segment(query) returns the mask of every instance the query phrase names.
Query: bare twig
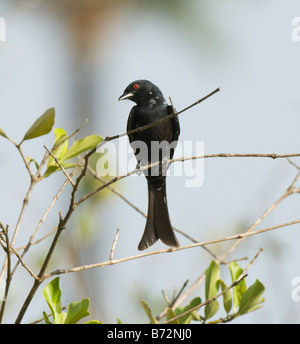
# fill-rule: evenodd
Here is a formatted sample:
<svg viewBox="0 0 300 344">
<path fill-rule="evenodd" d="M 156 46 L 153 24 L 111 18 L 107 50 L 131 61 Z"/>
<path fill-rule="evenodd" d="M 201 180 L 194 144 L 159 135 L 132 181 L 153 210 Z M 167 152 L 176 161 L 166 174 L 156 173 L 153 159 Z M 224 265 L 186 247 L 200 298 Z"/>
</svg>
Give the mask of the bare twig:
<svg viewBox="0 0 300 344">
<path fill-rule="evenodd" d="M 7 274 L 5 290 L 4 295 L 0 309 L 0 325 L 2 322 L 5 308 L 9 289 L 10 288 L 11 278 L 11 262 L 10 245 L 9 241 L 8 230 L 9 226 L 4 227 L 4 226 L 0 221 L 0 227 L 1 231 L 2 232 L 5 239 L 5 244 L 2 243 L 1 232 L 0 234 L 0 243 L 6 253 L 7 259 Z"/>
<path fill-rule="evenodd" d="M 173 113 L 176 113 L 176 109 L 175 108 L 172 100 L 170 96 L 169 98 L 173 111 Z"/>
<path fill-rule="evenodd" d="M 38 278 L 34 273 L 25 263 L 22 258 L 18 253 L 13 247 L 10 247 L 11 251 L 15 254 L 21 264 L 29 273 L 34 279 L 38 279 Z M 13 272 L 15 271 L 12 271 L 11 275 L 13 275 Z"/>
<path fill-rule="evenodd" d="M 67 178 L 70 182 L 72 186 L 75 186 L 75 184 L 71 177 L 70 176 L 66 171 L 64 167 L 63 167 L 59 161 L 55 156 L 55 155 L 50 152 L 48 148 L 45 145 L 43 146 L 46 150 L 51 156 L 55 161 L 62 171 L 63 173 Z"/>
<path fill-rule="evenodd" d="M 277 229 L 282 228 L 288 227 L 300 223 L 300 220 L 292 221 L 278 225 L 251 232 L 234 235 L 218 239 L 182 246 L 178 248 L 170 248 L 148 252 L 132 256 L 119 259 L 112 260 L 86 265 L 76 267 L 67 269 L 58 269 L 44 276 L 45 279 L 57 275 L 69 273 L 82 271 L 101 267 L 105 266 L 118 264 L 132 260 L 139 259 L 144 257 L 166 253 L 169 253 L 203 246 L 233 240 L 240 240 L 245 238 L 251 236 L 263 233 Z"/>
<path fill-rule="evenodd" d="M 33 173 L 30 168 L 29 164 L 23 153 L 22 148 L 21 150 L 21 145 L 22 141 L 20 144 L 16 144 L 15 142 L 15 146 L 19 152 L 19 153 L 21 156 L 25 166 L 30 176 L 31 180 L 32 183 L 35 179 L 35 177 Z"/>
<path fill-rule="evenodd" d="M 110 260 L 113 260 L 114 252 L 117 241 L 119 234 L 119 230 L 120 232 L 119 227 L 116 232 L 116 233 L 112 246 L 110 254 Z"/>
<path fill-rule="evenodd" d="M 144 126 L 142 126 L 124 133 L 109 137 L 109 136 L 105 138 L 105 140 L 101 142 L 110 141 L 127 135 L 131 135 L 135 133 L 144 131 L 155 126 L 171 119 L 178 116 L 180 114 L 199 104 L 207 99 L 216 93 L 220 91 L 220 88 L 218 88 L 213 91 L 204 97 L 198 100 L 192 104 L 185 108 L 161 119 Z"/>
<path fill-rule="evenodd" d="M 168 306 L 169 305 L 170 305 L 171 302 L 170 301 L 167 295 L 165 294 L 164 290 L 161 290 L 163 297 L 165 300 Z"/>
<path fill-rule="evenodd" d="M 176 301 L 180 296 L 186 287 L 189 281 L 190 280 L 186 280 L 181 288 L 177 294 L 172 300 L 172 301 L 169 306 L 170 307 L 172 307 L 176 302 Z"/>
<path fill-rule="evenodd" d="M 181 162 L 191 160 L 201 159 L 216 158 L 267 158 L 276 159 L 285 158 L 296 157 L 300 157 L 300 153 L 286 154 L 282 154 L 268 153 L 264 154 L 254 153 L 218 153 L 214 154 L 210 154 L 197 156 L 186 157 L 182 157 L 171 159 L 170 158 L 169 163 L 177 162 Z"/>
<path fill-rule="evenodd" d="M 300 153 L 280 155 L 274 153 L 268 154 L 239 154 L 221 153 L 213 154 L 197 156 L 187 157 L 182 157 L 174 159 L 170 159 L 168 163 L 181 162 L 191 160 L 199 159 L 212 158 L 231 158 L 244 157 L 251 158 L 255 157 L 260 158 L 272 158 L 272 159 L 292 157 L 300 157 Z M 114 178 L 84 196 L 76 202 L 76 206 L 80 204 L 100 191 L 114 183 L 131 175 L 137 171 L 133 170 L 125 174 Z M 153 167 L 158 166 L 161 162 L 156 162 L 140 168 L 140 171 L 143 171 Z"/>
</svg>

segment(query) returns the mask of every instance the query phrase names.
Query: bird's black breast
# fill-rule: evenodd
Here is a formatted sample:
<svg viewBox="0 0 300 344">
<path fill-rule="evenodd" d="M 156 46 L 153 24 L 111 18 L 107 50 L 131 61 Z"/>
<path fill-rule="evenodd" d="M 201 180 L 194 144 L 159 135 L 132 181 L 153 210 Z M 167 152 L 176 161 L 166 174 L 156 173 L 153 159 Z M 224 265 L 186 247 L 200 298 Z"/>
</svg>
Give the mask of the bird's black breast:
<svg viewBox="0 0 300 344">
<path fill-rule="evenodd" d="M 127 135 L 136 155 L 141 151 L 136 149 L 139 145 L 138 142 L 144 142 L 147 148 L 147 155 L 143 156 L 140 162 L 143 164 L 148 164 L 160 161 L 165 157 L 169 159 L 173 157 L 178 138 L 180 132 L 178 119 L 175 117 L 169 120 L 164 121 L 148 129 L 132 134 Z M 128 131 L 144 126 L 159 120 L 173 113 L 172 107 L 167 105 L 161 105 L 153 108 L 136 106 L 132 108 L 128 119 L 127 130 Z M 157 147 L 154 143 L 160 144 L 163 140 L 170 144 L 171 149 L 160 148 L 159 154 L 155 154 L 153 147 Z"/>
<path fill-rule="evenodd" d="M 166 141 L 170 143 L 178 140 L 179 135 L 180 131 L 179 124 L 177 117 L 175 117 L 167 121 L 162 122 L 148 129 L 132 134 L 128 135 L 130 142 L 138 140 L 144 141 L 147 145 L 151 145 L 151 141 Z M 141 107 L 135 106 L 130 112 L 127 124 L 127 132 L 132 130 L 149 124 L 159 120 L 173 113 L 173 110 L 171 106 L 162 106 L 154 108 Z"/>
</svg>

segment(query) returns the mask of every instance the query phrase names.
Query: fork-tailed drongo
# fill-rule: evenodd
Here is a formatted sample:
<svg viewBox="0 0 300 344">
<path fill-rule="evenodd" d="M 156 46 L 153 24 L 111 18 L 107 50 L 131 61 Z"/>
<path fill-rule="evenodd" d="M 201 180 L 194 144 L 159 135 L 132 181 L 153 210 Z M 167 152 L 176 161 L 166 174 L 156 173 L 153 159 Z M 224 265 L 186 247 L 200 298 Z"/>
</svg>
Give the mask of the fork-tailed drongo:
<svg viewBox="0 0 300 344">
<path fill-rule="evenodd" d="M 128 135 L 130 143 L 138 161 L 138 166 L 142 167 L 159 162 L 155 167 L 142 170 L 147 179 L 148 187 L 148 213 L 147 220 L 143 235 L 138 247 L 139 250 L 144 250 L 155 243 L 159 239 L 168 246 L 176 247 L 180 246 L 172 228 L 168 211 L 166 193 L 166 173 L 167 167 L 166 162 L 173 157 L 174 152 L 180 132 L 179 122 L 177 116 L 162 122 L 145 130 Z M 136 103 L 130 112 L 127 125 L 127 132 L 159 120 L 173 113 L 173 107 L 167 104 L 159 88 L 147 80 L 137 80 L 128 85 L 123 94 L 120 96 L 119 100 L 129 99 Z"/>
</svg>

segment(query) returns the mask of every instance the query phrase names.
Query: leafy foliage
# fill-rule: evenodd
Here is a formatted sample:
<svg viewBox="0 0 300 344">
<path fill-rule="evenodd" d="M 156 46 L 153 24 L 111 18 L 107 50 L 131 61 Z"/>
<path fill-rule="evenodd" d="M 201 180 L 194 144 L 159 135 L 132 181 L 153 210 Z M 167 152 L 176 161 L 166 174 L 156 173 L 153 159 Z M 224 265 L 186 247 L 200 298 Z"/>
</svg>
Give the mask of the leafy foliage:
<svg viewBox="0 0 300 344">
<path fill-rule="evenodd" d="M 91 135 L 79 140 L 76 140 L 68 150 L 69 142 L 68 135 L 64 129 L 60 128 L 54 128 L 55 141 L 53 146 L 51 152 L 65 169 L 74 168 L 77 164 L 69 162 L 64 162 L 78 156 L 83 153 L 96 147 L 103 139 L 100 135 Z M 19 145 L 20 146 L 24 141 L 36 138 L 47 134 L 52 130 L 55 119 L 55 108 L 50 108 L 33 123 L 32 126 L 28 129 Z M 60 166 L 58 165 L 53 157 L 49 155 L 47 163 L 47 168 L 43 176 L 43 178 L 49 177 L 51 174 L 60 170 Z M 28 157 L 27 158 L 28 163 L 34 162 L 37 170 L 38 170 L 40 166 L 34 158 Z M 6 134 L 0 126 L 0 136 L 8 139 L 14 142 Z"/>
<path fill-rule="evenodd" d="M 67 312 L 62 312 L 61 299 L 61 291 L 59 285 L 59 276 L 53 280 L 45 287 L 43 291 L 43 295 L 50 309 L 54 324 L 76 324 L 80 320 L 90 314 L 88 310 L 89 306 L 89 299 L 85 298 L 78 302 L 73 302 L 69 304 Z M 44 319 L 47 324 L 52 324 L 46 312 L 43 312 Z M 91 320 L 85 324 L 100 324 L 100 322 L 96 320 Z"/>
<path fill-rule="evenodd" d="M 73 168 L 77 165 L 74 163 L 65 163 L 65 161 L 78 156 L 82 153 L 86 151 L 94 148 L 103 140 L 101 136 L 95 135 L 91 135 L 79 140 L 75 141 L 68 151 L 69 140 L 68 142 L 68 136 L 64 129 L 60 128 L 55 128 L 54 133 L 56 138 L 53 146 L 51 150 L 52 154 L 56 157 L 60 164 L 66 169 Z M 47 166 L 47 170 L 43 176 L 44 178 L 49 176 L 53 173 L 60 170 L 60 166 L 59 166 L 51 155 L 48 160 Z"/>
<path fill-rule="evenodd" d="M 205 323 L 216 314 L 219 309 L 219 302 L 217 298 L 222 295 L 223 301 L 223 305 L 226 315 L 218 319 L 210 321 L 209 323 L 215 323 L 228 322 L 238 317 L 253 311 L 261 307 L 264 300 L 262 296 L 266 287 L 257 279 L 254 284 L 247 288 L 245 279 L 241 279 L 237 285 L 234 285 L 243 272 L 243 269 L 235 262 L 228 264 L 232 282 L 232 288 L 228 288 L 224 282 L 220 277 L 220 266 L 213 260 L 205 272 L 205 302 L 202 302 L 200 297 L 193 298 L 186 307 L 178 307 L 174 310 L 169 306 L 166 311 L 166 319 L 172 324 L 187 324 L 193 321 L 201 323 Z M 141 301 L 142 304 L 151 323 L 156 323 L 158 322 L 152 313 L 150 308 L 145 301 Z M 197 311 L 204 306 L 204 314 L 200 315 Z"/>
</svg>

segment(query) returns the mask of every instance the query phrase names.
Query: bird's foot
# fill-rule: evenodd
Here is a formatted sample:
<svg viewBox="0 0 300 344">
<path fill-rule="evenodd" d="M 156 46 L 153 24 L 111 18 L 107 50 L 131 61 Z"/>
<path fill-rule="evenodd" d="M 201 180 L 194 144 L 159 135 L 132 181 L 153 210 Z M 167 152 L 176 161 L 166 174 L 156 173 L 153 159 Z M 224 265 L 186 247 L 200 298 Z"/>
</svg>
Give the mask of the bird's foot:
<svg viewBox="0 0 300 344">
<path fill-rule="evenodd" d="M 164 175 L 165 177 L 170 164 L 169 159 L 166 157 L 164 157 L 161 162 L 162 173 L 163 177 Z"/>
<path fill-rule="evenodd" d="M 139 176 L 142 174 L 140 161 L 139 161 L 136 166 L 135 171 L 135 173 Z"/>
</svg>

